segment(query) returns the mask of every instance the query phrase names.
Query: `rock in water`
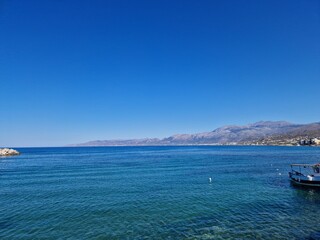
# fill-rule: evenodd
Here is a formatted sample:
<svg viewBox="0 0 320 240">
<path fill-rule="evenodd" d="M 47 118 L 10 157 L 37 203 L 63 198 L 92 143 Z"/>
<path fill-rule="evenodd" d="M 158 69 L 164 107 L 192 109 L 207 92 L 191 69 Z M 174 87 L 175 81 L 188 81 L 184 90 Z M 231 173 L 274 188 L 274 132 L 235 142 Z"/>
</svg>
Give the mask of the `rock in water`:
<svg viewBox="0 0 320 240">
<path fill-rule="evenodd" d="M 0 149 L 0 156 L 8 156 L 17 155 L 21 154 L 16 150 L 7 148 L 4 148 Z"/>
</svg>

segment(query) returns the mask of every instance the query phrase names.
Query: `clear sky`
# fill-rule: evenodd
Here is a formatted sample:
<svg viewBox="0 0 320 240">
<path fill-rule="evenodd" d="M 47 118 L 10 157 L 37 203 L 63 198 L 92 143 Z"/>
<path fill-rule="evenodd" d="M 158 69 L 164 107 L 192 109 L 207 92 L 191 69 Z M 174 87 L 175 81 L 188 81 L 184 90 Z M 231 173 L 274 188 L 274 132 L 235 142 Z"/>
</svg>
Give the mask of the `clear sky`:
<svg viewBox="0 0 320 240">
<path fill-rule="evenodd" d="M 320 1 L 316 0 L 251 0 L 207 0 L 202 0 L 108 1 L 67 1 L 0 0 L 0 146 L 55 146 L 101 139 L 117 139 L 151 137 L 163 137 L 177 133 L 192 133 L 212 130 L 222 125 L 245 124 L 262 120 L 285 120 L 298 123 L 304 123 L 320 121 Z"/>
</svg>

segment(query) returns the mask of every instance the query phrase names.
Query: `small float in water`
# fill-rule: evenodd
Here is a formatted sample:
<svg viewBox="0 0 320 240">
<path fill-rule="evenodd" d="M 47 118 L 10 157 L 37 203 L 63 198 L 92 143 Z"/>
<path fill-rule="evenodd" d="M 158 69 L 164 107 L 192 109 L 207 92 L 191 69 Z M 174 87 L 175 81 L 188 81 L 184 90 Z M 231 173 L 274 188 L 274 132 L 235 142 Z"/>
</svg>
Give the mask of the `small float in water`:
<svg viewBox="0 0 320 240">
<path fill-rule="evenodd" d="M 316 163 L 318 164 L 291 164 L 291 172 L 289 172 L 289 177 L 292 182 L 296 185 L 303 186 L 320 187 L 320 163 Z"/>
</svg>

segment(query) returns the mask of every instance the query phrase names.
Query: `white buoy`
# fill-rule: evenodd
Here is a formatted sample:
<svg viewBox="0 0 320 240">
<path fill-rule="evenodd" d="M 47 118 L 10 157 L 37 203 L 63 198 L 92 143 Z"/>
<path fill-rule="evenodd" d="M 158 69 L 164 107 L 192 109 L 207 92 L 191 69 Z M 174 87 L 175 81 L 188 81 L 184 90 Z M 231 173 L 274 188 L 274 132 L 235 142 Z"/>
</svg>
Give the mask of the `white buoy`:
<svg viewBox="0 0 320 240">
<path fill-rule="evenodd" d="M 212 178 L 210 176 L 209 178 L 209 183 L 213 182 L 212 181 Z"/>
</svg>

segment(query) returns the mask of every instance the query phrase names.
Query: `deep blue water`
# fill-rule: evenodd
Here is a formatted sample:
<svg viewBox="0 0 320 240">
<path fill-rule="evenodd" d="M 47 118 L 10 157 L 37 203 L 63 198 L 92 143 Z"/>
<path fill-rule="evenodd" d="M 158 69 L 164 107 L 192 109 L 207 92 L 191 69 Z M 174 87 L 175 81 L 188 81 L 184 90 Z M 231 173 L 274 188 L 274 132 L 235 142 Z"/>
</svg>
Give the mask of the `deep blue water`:
<svg viewBox="0 0 320 240">
<path fill-rule="evenodd" d="M 287 172 L 290 168 L 290 163 L 313 163 L 320 162 L 320 148 L 304 147 L 248 147 L 218 146 L 208 147 L 108 147 L 86 148 L 31 148 L 19 149 L 23 154 L 16 157 L 0 158 L 0 239 L 320 239 L 320 194 L 317 190 L 296 188 L 290 185 Z M 213 180 L 210 185 L 209 176 Z"/>
</svg>

